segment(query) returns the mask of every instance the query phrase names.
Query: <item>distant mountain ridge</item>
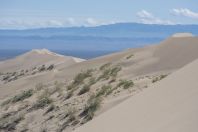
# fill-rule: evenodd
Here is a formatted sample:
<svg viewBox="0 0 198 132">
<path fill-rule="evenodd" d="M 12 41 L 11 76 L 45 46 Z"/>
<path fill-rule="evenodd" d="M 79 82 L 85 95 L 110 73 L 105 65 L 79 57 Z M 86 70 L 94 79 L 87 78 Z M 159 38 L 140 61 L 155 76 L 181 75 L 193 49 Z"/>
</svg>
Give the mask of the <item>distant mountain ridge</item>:
<svg viewBox="0 0 198 132">
<path fill-rule="evenodd" d="M 93 27 L 72 27 L 52 28 L 41 28 L 35 29 L 15 30 L 0 30 L 0 36 L 41 36 L 45 37 L 54 36 L 83 36 L 104 37 L 111 37 L 109 38 L 116 37 L 129 37 L 127 38 L 134 37 L 142 37 L 140 33 L 149 33 L 150 35 L 146 37 L 159 37 L 161 36 L 166 37 L 178 32 L 190 32 L 193 34 L 198 34 L 198 25 L 164 25 L 150 24 L 130 23 L 118 23 L 116 24 L 104 25 Z M 160 31 L 162 34 L 158 34 Z M 132 34 L 127 34 L 129 33 L 134 33 Z"/>
<path fill-rule="evenodd" d="M 198 35 L 198 25 L 157 25 L 133 23 L 119 23 L 115 24 L 105 25 L 94 27 L 80 27 L 46 28 L 37 29 L 17 30 L 0 30 L 0 49 L 13 49 L 17 48 L 20 43 L 20 48 L 25 49 L 32 49 L 39 48 L 37 49 L 45 48 L 49 49 L 74 50 L 86 50 L 88 49 L 92 51 L 98 50 L 115 51 L 121 50 L 129 48 L 139 47 L 144 45 L 149 44 L 157 43 L 170 36 L 173 34 L 180 32 L 188 32 L 194 34 L 195 36 Z"/>
</svg>

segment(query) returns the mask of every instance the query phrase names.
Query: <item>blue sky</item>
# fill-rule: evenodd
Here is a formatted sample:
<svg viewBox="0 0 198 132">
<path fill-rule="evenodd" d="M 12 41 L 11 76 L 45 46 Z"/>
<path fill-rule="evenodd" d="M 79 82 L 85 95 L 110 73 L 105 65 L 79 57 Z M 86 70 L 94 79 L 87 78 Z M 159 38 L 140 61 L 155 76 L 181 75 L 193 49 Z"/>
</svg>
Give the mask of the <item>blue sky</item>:
<svg viewBox="0 0 198 132">
<path fill-rule="evenodd" d="M 198 24 L 198 0 L 0 0 L 0 29 L 19 29 L 28 28 L 51 27 L 59 27 L 82 26 L 95 26 L 105 24 L 115 23 L 120 22 L 135 22 L 151 24 Z"/>
</svg>

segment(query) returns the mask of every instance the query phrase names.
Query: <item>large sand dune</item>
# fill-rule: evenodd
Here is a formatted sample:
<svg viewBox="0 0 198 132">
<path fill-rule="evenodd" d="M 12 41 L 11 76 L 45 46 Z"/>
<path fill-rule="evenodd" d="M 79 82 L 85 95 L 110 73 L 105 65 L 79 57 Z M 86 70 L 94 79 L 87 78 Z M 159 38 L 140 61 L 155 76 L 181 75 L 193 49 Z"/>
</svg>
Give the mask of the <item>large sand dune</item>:
<svg viewBox="0 0 198 132">
<path fill-rule="evenodd" d="M 116 107 L 108 111 L 87 124 L 86 124 L 74 132 L 197 132 L 198 128 L 197 124 L 198 122 L 198 115 L 197 117 L 198 105 L 197 101 L 198 99 L 198 84 L 197 80 L 198 76 L 198 59 L 192 63 L 179 70 L 165 79 L 138 95 L 132 97 Z"/>
<path fill-rule="evenodd" d="M 169 38 L 158 44 L 148 46 L 141 48 L 131 49 L 85 61 L 81 59 L 72 57 L 59 55 L 46 50 L 34 50 L 10 60 L 0 62 L 0 91 L 0 95 L 1 103 L 11 100 L 8 104 L 0 109 L 1 115 L 16 112 L 25 114 L 25 118 L 14 128 L 18 131 L 26 128 L 31 131 L 39 131 L 45 123 L 47 131 L 62 131 L 71 132 L 73 129 L 83 125 L 78 131 L 87 132 L 132 132 L 144 132 L 173 131 L 171 132 L 193 131 L 197 129 L 196 126 L 197 121 L 196 114 L 197 108 L 196 104 L 197 82 L 197 72 L 196 68 L 198 64 L 198 60 L 189 65 L 187 65 L 198 58 L 198 38 L 187 34 L 176 34 Z M 93 93 L 102 98 L 101 107 L 91 114 L 95 119 L 84 126 L 87 121 L 86 115 L 83 111 L 89 103 L 89 99 Z M 43 113 L 51 106 L 38 110 L 27 112 L 32 107 L 39 101 L 41 95 L 44 95 L 53 100 L 53 104 L 57 106 L 57 110 L 52 110 L 47 116 Z M 13 98 L 20 97 L 24 90 L 33 90 L 34 95 L 26 99 L 20 100 L 16 103 L 11 102 Z M 1 118 L 0 129 L 4 126 L 2 130 L 6 130 L 10 127 L 5 127 L 8 120 L 16 115 L 12 115 L 5 118 Z M 64 116 L 71 108 L 75 109 L 74 117 L 72 121 Z M 56 66 L 51 70 L 47 70 L 51 64 Z M 8 81 L 5 79 L 8 75 L 11 80 L 14 76 L 14 80 Z M 159 81 L 170 74 L 171 74 L 166 80 Z M 125 89 L 122 82 L 130 86 Z M 43 84 L 41 89 L 37 87 L 41 82 Z M 21 127 L 24 123 L 30 125 Z M 44 64 L 46 68 L 41 70 Z M 30 119 L 32 115 L 35 119 Z M 62 120 L 63 116 L 67 119 Z M 51 119 L 46 121 L 47 118 Z"/>
<path fill-rule="evenodd" d="M 47 65 L 53 64 L 57 65 L 64 64 L 65 67 L 69 66 L 78 62 L 84 61 L 82 60 L 84 59 L 74 58 L 76 57 L 65 56 L 57 54 L 45 49 L 40 49 L 42 50 L 33 50 L 22 55 L 18 56 L 15 58 L 0 62 L 0 71 L 3 72 L 9 71 L 7 72 L 13 71 L 30 68 L 37 66 L 44 65 L 44 64 Z"/>
</svg>

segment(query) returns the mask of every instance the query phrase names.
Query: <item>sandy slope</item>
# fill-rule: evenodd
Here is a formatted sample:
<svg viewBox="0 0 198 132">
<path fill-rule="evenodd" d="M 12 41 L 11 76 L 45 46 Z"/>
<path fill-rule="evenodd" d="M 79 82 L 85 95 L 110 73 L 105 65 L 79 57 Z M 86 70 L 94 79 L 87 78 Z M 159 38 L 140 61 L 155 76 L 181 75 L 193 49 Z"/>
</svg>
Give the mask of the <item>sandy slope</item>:
<svg viewBox="0 0 198 132">
<path fill-rule="evenodd" d="M 112 85 L 114 88 L 120 79 L 128 80 L 132 80 L 135 84 L 132 89 L 124 90 L 120 88 L 113 92 L 112 95 L 105 97 L 102 103 L 102 108 L 95 113 L 98 118 L 92 122 L 99 122 L 99 125 L 94 123 L 90 126 L 85 126 L 85 130 L 89 130 L 96 132 L 95 127 L 99 131 L 123 131 L 125 132 L 134 130 L 138 132 L 145 131 L 144 127 L 150 131 L 161 131 L 162 126 L 163 128 L 168 131 L 169 125 L 172 124 L 177 127 L 178 118 L 185 118 L 179 114 L 181 113 L 188 117 L 185 112 L 189 113 L 188 109 L 175 114 L 179 107 L 180 108 L 184 109 L 182 104 L 188 105 L 183 102 L 183 97 L 186 92 L 186 99 L 191 103 L 191 98 L 188 98 L 188 90 L 184 89 L 190 84 L 194 84 L 195 80 L 191 79 L 191 73 L 180 71 L 170 76 L 170 79 L 166 79 L 160 83 L 155 85 L 156 88 L 151 87 L 142 94 L 137 94 L 152 84 L 153 79 L 157 76 L 166 75 L 175 71 L 198 58 L 198 37 L 181 35 L 177 35 L 169 38 L 157 45 L 153 45 L 135 49 L 130 49 L 120 52 L 82 62 L 81 59 L 70 57 L 65 57 L 51 52 L 47 50 L 34 50 L 30 52 L 11 60 L 3 62 L 5 63 L 0 65 L 0 69 L 9 68 L 9 70 L 19 70 L 36 65 L 44 65 L 55 64 L 55 69 L 48 71 L 40 72 L 36 74 L 22 77 L 16 80 L 6 83 L 0 83 L 0 102 L 10 98 L 24 90 L 31 89 L 35 89 L 35 85 L 39 83 L 47 84 L 49 89 L 55 86 L 55 81 L 59 81 L 65 84 L 63 85 L 64 94 L 60 98 L 53 95 L 55 101 L 62 111 L 63 115 L 68 106 L 62 106 L 63 102 L 66 103 L 76 104 L 76 109 L 83 110 L 83 105 L 94 90 L 96 91 L 105 85 Z M 74 76 L 82 71 L 89 69 L 93 69 L 93 73 L 92 77 L 98 78 L 103 72 L 100 68 L 102 65 L 108 63 L 112 63 L 111 66 L 117 66 L 121 67 L 121 71 L 117 74 L 115 82 L 110 84 L 108 80 L 99 80 L 91 87 L 91 91 L 81 96 L 78 95 L 78 91 L 81 90 L 81 87 L 76 87 L 77 89 L 71 99 L 61 102 L 64 97 L 70 92 L 67 88 Z M 60 127 L 63 122 L 55 120 L 59 118 L 55 118 L 49 121 L 54 126 L 47 125 L 48 129 L 52 131 L 56 130 L 57 127 Z M 31 122 L 38 124 L 42 123 L 46 116 L 40 116 L 36 113 L 34 113 L 37 117 Z M 9 112 L 13 110 L 12 107 L 23 105 L 21 102 L 9 107 L 8 111 L 3 112 Z M 112 110 L 109 115 L 108 110 L 124 101 L 124 103 L 120 106 Z M 39 129 L 42 126 L 38 125 L 29 125 L 33 127 L 28 129 L 32 131 L 34 127 Z M 105 120 L 104 124 L 101 123 L 106 116 L 110 119 Z M 98 128 L 104 125 L 106 129 L 102 130 Z M 30 107 L 32 99 L 38 95 L 34 95 L 30 100 Z M 54 111 L 51 115 L 56 114 L 62 114 Z M 161 115 L 164 115 L 163 119 L 160 123 Z M 64 131 L 71 131 L 69 127 Z M 100 115 L 107 111 L 108 114 Z M 179 80 L 180 74 L 183 79 Z M 117 111 L 120 112 L 125 111 L 122 113 L 116 113 Z M 116 122 L 111 122 L 110 118 Z M 58 121 L 58 126 L 54 125 Z M 146 125 L 142 128 L 141 124 Z M 75 126 L 70 128 L 73 129 L 77 127 Z M 156 127 L 155 123 L 159 126 L 160 127 Z M 137 95 L 131 98 L 129 98 L 134 95 Z M 172 101 L 175 105 L 171 104 Z M 129 104 L 135 104 L 132 106 Z M 189 122 L 183 122 L 187 124 Z M 114 130 L 114 124 L 116 130 Z M 177 102 L 182 102 L 181 104 Z M 193 107 L 189 105 L 190 108 Z M 148 121 L 153 121 L 153 123 Z M 78 126 L 82 123 L 76 125 Z"/>
<path fill-rule="evenodd" d="M 15 58 L 8 60 L 0 62 L 0 71 L 4 72 L 9 71 L 15 71 L 17 70 L 30 68 L 41 65 L 45 64 L 48 65 L 53 64 L 57 65 L 64 64 L 65 67 L 69 66 L 78 62 L 80 62 L 84 60 L 82 59 L 76 58 L 68 56 L 65 56 L 57 54 L 45 49 L 40 49 L 42 50 L 33 50 L 22 55 L 18 56 Z"/>
<path fill-rule="evenodd" d="M 41 82 L 43 83 L 47 83 L 50 81 L 55 81 L 55 77 L 54 76 L 58 70 L 64 67 L 65 68 L 80 62 L 85 61 L 82 59 L 69 56 L 65 56 L 57 54 L 45 49 L 40 49 L 42 50 L 33 50 L 24 54 L 20 55 L 15 58 L 0 62 L 0 72 L 6 73 L 7 72 L 12 72 L 24 70 L 28 69 L 28 70 L 33 68 L 34 67 L 39 67 L 43 65 L 47 65 L 48 66 L 51 64 L 55 65 L 55 69 L 52 71 L 45 72 L 34 75 L 23 77 L 15 81 L 4 84 L 1 83 L 1 80 L 0 83 L 0 90 L 1 90 L 0 94 L 0 98 L 2 98 L 6 96 L 10 96 L 16 92 L 20 92 L 21 90 L 28 89 L 29 89 L 36 86 L 35 85 Z"/>
<path fill-rule="evenodd" d="M 119 78 L 123 78 L 130 79 L 139 76 L 143 76 L 149 74 L 157 73 L 161 73 L 161 72 L 166 74 L 174 71 L 180 68 L 198 58 L 198 37 L 185 37 L 171 37 L 165 40 L 157 45 L 153 45 L 135 49 L 130 49 L 120 52 L 100 57 L 90 60 L 75 64 L 73 64 L 74 60 L 70 58 L 65 60 L 65 58 L 55 55 L 50 53 L 46 55 L 44 54 L 39 54 L 35 51 L 26 54 L 11 60 L 2 63 L 5 64 L 0 63 L 0 69 L 4 70 L 9 69 L 16 69 L 23 67 L 25 68 L 34 64 L 32 60 L 36 61 L 35 58 L 40 58 L 35 62 L 38 64 L 43 63 L 46 59 L 46 63 L 52 62 L 56 61 L 58 70 L 40 74 L 36 76 L 30 76 L 26 78 L 19 79 L 13 82 L 4 85 L 0 85 L 0 89 L 5 92 L 1 92 L 0 97 L 1 98 L 14 93 L 13 91 L 15 91 L 32 88 L 37 84 L 41 82 L 46 83 L 53 82 L 56 80 L 63 80 L 70 81 L 75 75 L 83 70 L 98 67 L 106 63 L 111 63 L 118 64 L 122 66 L 122 70 L 120 74 L 119 73 Z M 28 60 L 28 62 L 24 63 L 19 63 L 22 62 L 20 58 Z M 134 55 L 130 59 L 126 59 L 129 55 Z M 44 49 L 44 53 L 46 52 Z M 28 56 L 30 57 L 23 57 Z"/>
<path fill-rule="evenodd" d="M 197 104 L 198 96 L 198 84 L 197 80 L 198 76 L 198 69 L 197 71 L 198 63 L 198 59 L 192 63 L 179 70 L 165 79 L 138 95 L 132 97 L 126 101 L 103 114 L 89 123 L 83 126 L 74 132 L 137 132 L 197 132 L 198 128 L 197 124 L 198 120 L 197 112 L 198 110 L 198 102 Z"/>
<path fill-rule="evenodd" d="M 170 37 L 159 44 L 157 45 L 146 46 L 146 47 L 134 49 L 130 49 L 120 52 L 101 57 L 86 61 L 82 63 L 74 65 L 71 66 L 73 67 L 68 67 L 64 69 L 62 69 L 64 75 L 60 74 L 56 76 L 62 77 L 66 75 L 64 74 L 71 75 L 77 73 L 83 69 L 93 68 L 94 67 L 98 67 L 98 65 L 101 65 L 109 62 L 116 63 L 120 64 L 123 68 L 123 71 L 122 76 L 129 78 L 142 75 L 150 74 L 150 73 L 166 71 L 166 72 L 171 71 L 171 72 L 180 68 L 189 63 L 197 58 L 198 58 L 198 37 Z M 125 58 L 131 55 L 135 55 L 129 59 Z"/>
</svg>

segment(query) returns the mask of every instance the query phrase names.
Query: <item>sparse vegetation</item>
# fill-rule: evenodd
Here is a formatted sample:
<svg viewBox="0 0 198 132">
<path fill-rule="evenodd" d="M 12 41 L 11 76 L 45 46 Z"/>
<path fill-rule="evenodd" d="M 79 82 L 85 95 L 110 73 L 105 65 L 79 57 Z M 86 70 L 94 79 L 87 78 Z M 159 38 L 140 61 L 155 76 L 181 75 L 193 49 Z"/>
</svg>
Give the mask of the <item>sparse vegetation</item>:
<svg viewBox="0 0 198 132">
<path fill-rule="evenodd" d="M 103 65 L 98 69 L 103 70 L 111 66 L 111 63 L 107 63 Z"/>
<path fill-rule="evenodd" d="M 49 94 L 44 92 L 41 96 L 38 97 L 37 102 L 33 105 L 31 109 L 40 109 L 45 107 L 53 102 L 52 99 L 49 98 Z"/>
<path fill-rule="evenodd" d="M 78 94 L 79 95 L 81 95 L 87 93 L 90 89 L 90 85 L 87 85 L 85 84 Z"/>
<path fill-rule="evenodd" d="M 100 97 L 104 95 L 107 95 L 107 93 L 110 94 L 109 92 L 111 91 L 112 87 L 111 85 L 105 85 L 101 87 L 103 88 L 99 89 L 101 90 L 97 92 L 96 97 Z"/>
<path fill-rule="evenodd" d="M 152 83 L 154 83 L 163 79 L 168 76 L 166 75 L 160 75 L 159 77 L 155 77 L 152 81 Z"/>
<path fill-rule="evenodd" d="M 122 88 L 127 89 L 134 86 L 134 84 L 132 80 L 120 80 L 119 85 L 118 83 L 117 87 L 124 87 Z"/>
<path fill-rule="evenodd" d="M 32 96 L 33 95 L 33 91 L 31 88 L 30 90 L 22 92 L 21 94 L 17 95 L 12 99 L 12 103 L 15 103 L 23 100 Z"/>
<path fill-rule="evenodd" d="M 83 83 L 83 81 L 87 78 L 92 76 L 92 71 L 94 71 L 90 69 L 84 72 L 82 72 L 78 74 L 77 75 L 74 79 L 74 80 L 73 84 L 78 85 L 82 83 Z"/>
<path fill-rule="evenodd" d="M 76 114 L 76 109 L 72 108 L 69 108 L 64 114 L 62 118 L 62 120 L 66 118 L 68 119 L 61 125 L 61 126 L 58 130 L 58 132 L 62 132 L 68 125 L 69 127 L 69 124 L 73 122 L 74 123 L 79 122 L 76 117 L 75 112 Z"/>
<path fill-rule="evenodd" d="M 47 110 L 44 114 L 44 115 L 47 114 L 55 109 L 55 105 L 53 104 L 51 104 Z"/>
<path fill-rule="evenodd" d="M 101 104 L 101 98 L 94 95 L 92 95 L 88 100 L 86 105 L 83 111 L 80 115 L 82 118 L 83 116 L 86 121 L 92 120 L 94 116 L 96 111 L 100 108 Z"/>
<path fill-rule="evenodd" d="M 51 94 L 55 94 L 54 93 L 58 92 L 60 96 L 62 93 L 62 88 L 60 87 L 63 87 L 63 84 L 59 82 L 55 81 L 54 84 L 55 85 L 51 92 Z"/>
<path fill-rule="evenodd" d="M 54 67 L 54 64 L 52 64 L 46 69 L 50 71 L 54 69 L 55 65 Z"/>
<path fill-rule="evenodd" d="M 46 69 L 45 65 L 43 65 L 38 69 L 40 73 L 41 72 L 42 72 L 46 70 Z"/>
<path fill-rule="evenodd" d="M 65 100 L 69 99 L 73 96 L 73 92 L 75 91 L 72 90 L 68 92 L 65 98 Z"/>
<path fill-rule="evenodd" d="M 121 72 L 121 67 L 119 66 L 116 66 L 112 67 L 104 69 L 102 75 L 99 76 L 98 80 L 103 79 L 107 80 L 111 77 L 114 77 L 114 79 L 117 75 L 120 70 Z"/>
<path fill-rule="evenodd" d="M 133 57 L 135 55 L 132 54 L 126 57 L 127 60 Z"/>
<path fill-rule="evenodd" d="M 22 114 L 16 114 L 16 115 L 5 117 L 7 118 L 0 118 L 0 131 L 15 131 L 16 129 L 16 125 L 19 123 L 24 119 L 24 115 Z"/>
<path fill-rule="evenodd" d="M 10 103 L 14 103 L 25 100 L 26 99 L 32 96 L 33 95 L 33 91 L 31 88 L 30 90 L 24 91 L 21 93 L 17 95 L 12 98 L 5 101 L 1 104 L 3 106 Z"/>
</svg>

